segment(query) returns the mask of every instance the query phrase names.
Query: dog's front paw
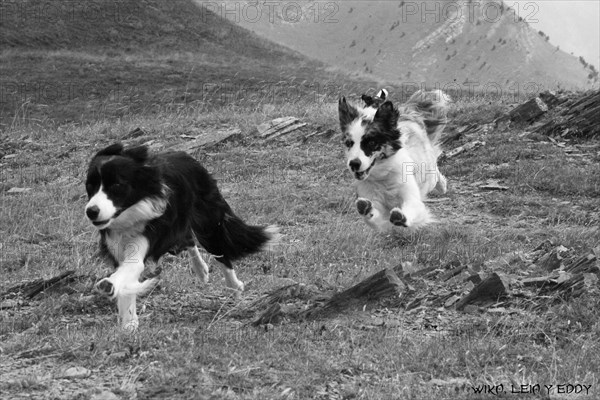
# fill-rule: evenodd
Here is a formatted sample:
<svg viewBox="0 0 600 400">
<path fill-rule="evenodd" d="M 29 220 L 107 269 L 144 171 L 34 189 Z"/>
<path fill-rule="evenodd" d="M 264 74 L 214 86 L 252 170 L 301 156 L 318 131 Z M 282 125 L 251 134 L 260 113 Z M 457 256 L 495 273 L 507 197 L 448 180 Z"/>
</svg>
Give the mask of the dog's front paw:
<svg viewBox="0 0 600 400">
<path fill-rule="evenodd" d="M 391 210 L 390 217 L 390 221 L 393 225 L 407 227 L 407 220 L 406 216 L 402 213 L 400 209 L 396 208 L 395 208 Z"/>
<path fill-rule="evenodd" d="M 114 298 L 115 296 L 115 288 L 113 284 L 108 278 L 104 278 L 95 284 L 94 289 L 99 294 L 109 298 Z"/>
<path fill-rule="evenodd" d="M 128 333 L 134 333 L 138 330 L 139 324 L 137 316 L 136 317 L 132 319 L 127 321 L 123 321 L 121 326 L 122 330 Z"/>
<path fill-rule="evenodd" d="M 371 201 L 368 200 L 363 198 L 359 198 L 356 200 L 356 204 L 357 210 L 360 215 L 367 216 L 371 213 L 372 209 L 372 205 Z"/>
</svg>

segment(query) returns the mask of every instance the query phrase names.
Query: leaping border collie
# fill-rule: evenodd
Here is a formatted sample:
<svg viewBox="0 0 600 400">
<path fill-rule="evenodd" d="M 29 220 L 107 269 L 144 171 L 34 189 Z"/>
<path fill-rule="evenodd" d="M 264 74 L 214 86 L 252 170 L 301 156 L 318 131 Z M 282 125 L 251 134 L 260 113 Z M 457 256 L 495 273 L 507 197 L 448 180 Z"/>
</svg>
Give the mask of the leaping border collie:
<svg viewBox="0 0 600 400">
<path fill-rule="evenodd" d="M 394 226 L 417 228 L 434 221 L 423 201 L 427 194 L 434 190 L 441 193 L 446 193 L 446 179 L 438 169 L 437 160 L 441 152 L 438 140 L 447 122 L 446 117 L 449 97 L 439 90 L 427 92 L 419 91 L 412 95 L 405 104 L 398 108 L 387 98 L 387 91 L 381 90 L 375 98 L 363 95 L 364 107 L 349 105 L 344 96 L 340 98 L 338 106 L 339 119 L 348 167 L 356 179 L 357 196 L 356 207 L 368 225 L 380 231 L 390 230 Z"/>
<path fill-rule="evenodd" d="M 122 328 L 129 330 L 137 329 L 136 297 L 151 290 L 158 281 L 156 277 L 140 282 L 139 278 L 144 269 L 146 260 L 157 262 L 167 252 L 177 253 L 187 248 L 193 269 L 207 283 L 209 273 L 208 266 L 199 253 L 197 243 L 213 255 L 224 273 L 227 286 L 242 291 L 245 285 L 237 278 L 231 262 L 250 253 L 270 248 L 279 238 L 278 229 L 274 226 L 260 227 L 247 225 L 234 213 L 219 191 L 216 182 L 200 163 L 184 152 L 169 152 L 150 156 L 146 147 L 142 146 L 125 149 L 119 142 L 98 152 L 91 161 L 87 172 L 86 189 L 89 200 L 85 208 L 85 214 L 100 232 L 100 243 L 101 253 L 111 260 L 116 268 L 114 273 L 96 283 L 95 288 L 100 293 L 117 300 L 118 313 Z"/>
</svg>

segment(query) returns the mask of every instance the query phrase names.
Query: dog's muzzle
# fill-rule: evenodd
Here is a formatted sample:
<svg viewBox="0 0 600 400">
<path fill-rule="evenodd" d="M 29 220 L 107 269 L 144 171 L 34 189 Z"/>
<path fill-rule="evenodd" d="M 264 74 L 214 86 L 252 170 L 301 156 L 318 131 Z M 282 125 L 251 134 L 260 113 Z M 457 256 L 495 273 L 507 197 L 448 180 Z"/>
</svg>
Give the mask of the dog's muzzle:
<svg viewBox="0 0 600 400">
<path fill-rule="evenodd" d="M 349 161 L 348 165 L 350 169 L 353 173 L 355 178 L 358 180 L 363 180 L 367 178 L 370 171 L 374 164 L 374 161 L 366 170 L 362 171 L 359 171 L 362 165 L 361 161 L 357 158 Z"/>
<path fill-rule="evenodd" d="M 91 207 L 86 208 L 85 212 L 87 217 L 92 221 L 96 220 L 99 215 L 100 211 L 99 207 L 95 206 L 91 206 Z"/>
<path fill-rule="evenodd" d="M 350 160 L 348 164 L 351 171 L 356 173 L 360 168 L 361 166 L 361 161 L 357 158 Z"/>
<path fill-rule="evenodd" d="M 97 206 L 89 206 L 91 207 L 86 207 L 85 212 L 86 216 L 95 227 L 101 230 L 107 227 L 108 225 L 116 215 L 111 218 L 103 220 L 99 220 L 98 218 L 100 214 L 100 208 Z"/>
</svg>

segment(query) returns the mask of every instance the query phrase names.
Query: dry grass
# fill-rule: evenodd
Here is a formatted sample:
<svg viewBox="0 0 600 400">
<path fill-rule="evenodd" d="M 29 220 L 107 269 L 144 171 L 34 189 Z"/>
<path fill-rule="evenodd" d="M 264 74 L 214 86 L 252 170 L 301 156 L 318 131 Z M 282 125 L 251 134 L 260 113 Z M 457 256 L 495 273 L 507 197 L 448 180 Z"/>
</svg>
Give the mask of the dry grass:
<svg viewBox="0 0 600 400">
<path fill-rule="evenodd" d="M 163 114 L 150 119 L 135 115 L 118 121 L 102 120 L 87 126 L 65 125 L 55 132 L 35 127 L 16 127 L 8 133 L 4 152 L 18 156 L 3 160 L 2 227 L 2 290 L 23 280 L 51 276 L 69 268 L 90 277 L 16 308 L 1 311 L 2 362 L 11 371 L 1 390 L 15 397 L 28 395 L 43 398 L 45 389 L 54 394 L 60 381 L 63 395 L 89 398 L 100 386 L 123 398 L 394 398 L 423 399 L 488 398 L 475 394 L 471 386 L 503 384 L 509 399 L 512 384 L 592 384 L 592 399 L 598 383 L 598 298 L 586 297 L 548 307 L 543 311 L 512 311 L 502 314 L 468 315 L 421 307 L 407 312 L 397 308 L 358 312 L 330 320 L 285 324 L 265 329 L 246 326 L 245 304 L 224 290 L 217 272 L 205 288 L 191 276 L 184 256 L 163 259 L 163 280 L 160 289 L 141 301 L 141 330 L 131 337 L 115 330 L 114 305 L 89 296 L 94 279 L 109 272 L 94 255 L 97 237 L 81 216 L 85 200 L 81 176 L 91 153 L 143 122 L 155 140 L 172 142 L 176 133 L 226 124 L 242 126 L 244 137 L 196 155 L 216 177 L 233 208 L 252 223 L 278 223 L 285 234 L 279 250 L 242 260 L 238 266 L 240 278 L 250 284 L 244 298 L 251 299 L 285 283 L 281 277 L 327 289 L 347 286 L 383 268 L 409 262 L 415 268 L 458 262 L 478 266 L 513 252 L 528 251 L 546 237 L 577 249 L 591 248 L 599 242 L 597 199 L 598 176 L 595 172 L 575 181 L 583 169 L 597 169 L 592 152 L 578 161 L 566 163 L 561 148 L 519 139 L 514 131 L 489 133 L 486 146 L 473 154 L 452 159 L 443 168 L 451 182 L 450 201 L 430 204 L 440 223 L 419 232 L 372 233 L 354 212 L 351 176 L 345 172 L 337 137 L 314 139 L 305 143 L 258 143 L 250 136 L 254 125 L 272 117 L 290 114 L 303 118 L 313 128 L 336 128 L 335 108 L 304 103 L 265 112 Z M 508 192 L 479 195 L 469 184 L 488 177 L 502 179 L 512 187 Z M 93 372 L 89 378 L 64 382 L 57 377 L 71 365 L 84 366 Z M 32 191 L 19 195 L 5 194 L 9 187 L 30 187 Z M 385 320 L 390 327 L 372 326 L 373 317 Z M 513 168 L 491 168 L 512 160 Z M 541 170 L 534 179 L 522 170 Z"/>
</svg>

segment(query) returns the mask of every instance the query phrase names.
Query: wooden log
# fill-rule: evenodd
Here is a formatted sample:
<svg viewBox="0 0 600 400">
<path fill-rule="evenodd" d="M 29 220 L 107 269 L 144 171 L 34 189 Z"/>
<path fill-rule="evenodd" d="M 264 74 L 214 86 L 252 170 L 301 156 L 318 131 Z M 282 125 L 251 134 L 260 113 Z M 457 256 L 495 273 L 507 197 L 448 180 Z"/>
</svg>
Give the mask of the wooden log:
<svg viewBox="0 0 600 400">
<path fill-rule="evenodd" d="M 237 128 L 226 128 L 228 129 L 212 130 L 204 132 L 196 136 L 193 140 L 170 147 L 168 150 L 173 151 L 184 151 L 188 153 L 191 153 L 198 149 L 209 147 L 222 142 L 231 137 L 241 134 L 241 130 Z"/>
<path fill-rule="evenodd" d="M 490 191 L 505 191 L 509 189 L 509 187 L 504 185 L 498 184 L 500 183 L 496 180 L 489 180 L 487 183 L 479 186 L 480 189 Z"/>
<path fill-rule="evenodd" d="M 293 117 L 281 117 L 264 123 L 259 125 L 257 128 L 260 137 L 265 138 L 272 139 L 289 133 L 303 127 L 307 125 L 307 123 L 300 122 L 297 118 Z"/>
<path fill-rule="evenodd" d="M 560 96 L 561 102 L 555 108 L 552 119 L 539 127 L 534 131 L 543 133 L 547 135 L 553 135 L 581 137 L 588 137 L 593 138 L 600 135 L 600 90 L 581 95 L 577 97 L 569 96 Z M 563 98 L 569 99 L 565 102 Z"/>
<path fill-rule="evenodd" d="M 299 311 L 294 313 L 294 308 L 281 305 L 288 302 L 301 300 L 302 301 L 313 302 L 326 299 L 322 294 L 318 292 L 314 286 L 296 283 L 278 288 L 253 302 L 248 308 L 259 310 L 266 308 L 251 324 L 255 326 L 271 323 L 280 323 L 284 317 L 288 317 L 294 319 L 299 317 Z"/>
<path fill-rule="evenodd" d="M 565 271 L 573 274 L 580 273 L 598 273 L 600 268 L 596 265 L 597 261 L 597 256 L 591 253 L 581 257 L 577 259 L 571 264 L 565 268 Z"/>
<path fill-rule="evenodd" d="M 538 96 L 512 109 L 508 114 L 511 121 L 520 122 L 530 122 L 544 113 L 548 111 L 548 107 Z"/>
<path fill-rule="evenodd" d="M 457 275 L 458 275 L 468 268 L 467 267 L 466 265 L 460 265 L 456 267 L 447 271 L 440 275 L 439 279 L 444 282 L 445 282 Z"/>
<path fill-rule="evenodd" d="M 467 295 L 456 304 L 456 309 L 459 310 L 463 309 L 467 304 L 483 303 L 500 299 L 507 296 L 508 290 L 505 284 L 497 273 L 492 273 L 491 275 L 473 288 L 468 295 Z"/>
<path fill-rule="evenodd" d="M 294 285 L 278 289 L 259 303 L 268 306 L 267 310 L 263 312 L 251 323 L 256 326 L 261 324 L 279 322 L 284 318 L 299 319 L 310 319 L 322 317 L 332 313 L 338 313 L 354 306 L 362 306 L 366 302 L 391 297 L 399 297 L 406 287 L 393 269 L 384 269 L 369 277 L 350 288 L 326 298 L 321 295 L 314 296 L 310 299 L 312 303 L 307 309 L 300 309 L 296 307 L 289 307 L 272 301 L 276 299 L 282 300 L 289 299 L 290 290 Z"/>
<path fill-rule="evenodd" d="M 66 278 L 68 278 L 76 272 L 73 269 L 62 273 L 54 277 L 46 279 L 39 279 L 32 281 L 23 283 L 8 289 L 7 291 L 0 296 L 1 299 L 15 294 L 22 293 L 23 298 L 31 299 L 40 293 L 53 287 L 60 283 L 67 283 L 73 281 Z"/>
<path fill-rule="evenodd" d="M 275 304 L 279 304 L 294 300 L 301 300 L 310 301 L 318 298 L 320 294 L 317 290 L 315 286 L 296 283 L 278 288 L 253 302 L 250 306 L 251 308 L 260 309 L 267 307 L 270 307 Z"/>
<path fill-rule="evenodd" d="M 392 269 L 384 269 L 364 280 L 352 287 L 342 292 L 335 294 L 323 304 L 322 309 L 339 309 L 346 308 L 351 300 L 372 300 L 387 297 L 397 297 L 406 289 L 404 284 Z"/>
<path fill-rule="evenodd" d="M 578 297 L 590 290 L 593 286 L 598 287 L 598 275 L 594 273 L 581 273 L 571 277 L 565 281 L 552 286 L 543 291 L 542 294 L 556 293 L 562 300 L 567 300 Z"/>
<path fill-rule="evenodd" d="M 446 159 L 454 157 L 466 151 L 469 151 L 481 146 L 485 146 L 485 142 L 477 140 L 470 142 L 458 147 L 443 153 L 442 155 L 442 159 Z"/>
<path fill-rule="evenodd" d="M 547 286 L 556 284 L 556 276 L 542 276 L 544 277 L 539 277 L 525 278 L 520 281 L 520 285 L 521 284 L 525 287 L 531 287 L 542 288 Z"/>
</svg>

